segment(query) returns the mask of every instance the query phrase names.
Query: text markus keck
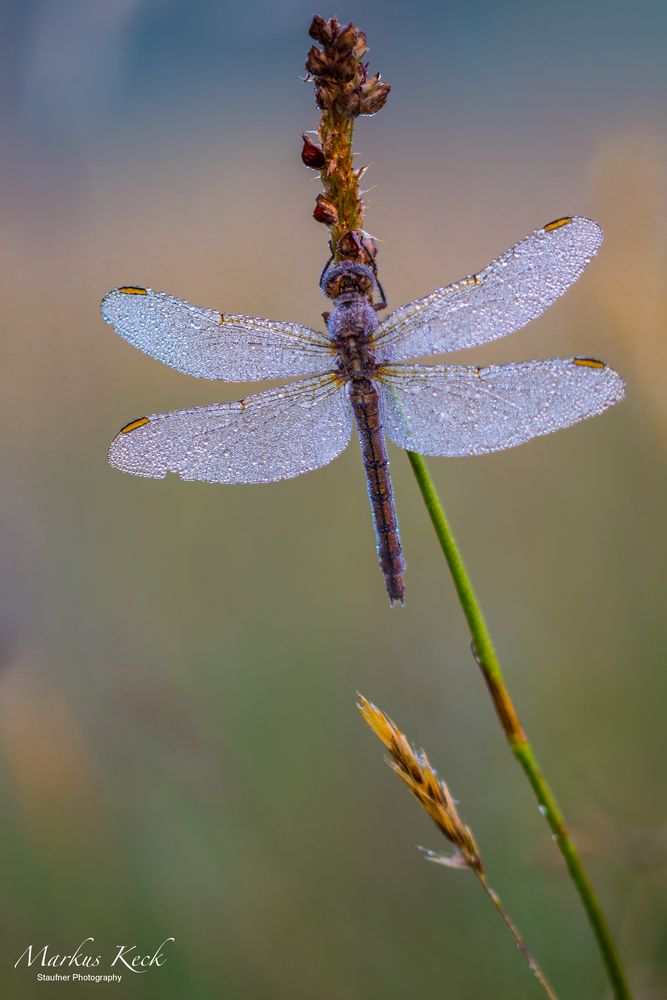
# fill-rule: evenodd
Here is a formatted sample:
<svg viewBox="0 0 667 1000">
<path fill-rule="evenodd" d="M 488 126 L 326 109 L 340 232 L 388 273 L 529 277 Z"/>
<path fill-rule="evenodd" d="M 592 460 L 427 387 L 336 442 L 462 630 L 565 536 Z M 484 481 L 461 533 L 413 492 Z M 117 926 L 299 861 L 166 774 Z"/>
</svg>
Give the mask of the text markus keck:
<svg viewBox="0 0 667 1000">
<path fill-rule="evenodd" d="M 52 951 L 47 943 L 38 949 L 30 943 L 14 964 L 15 969 L 22 963 L 29 967 L 38 966 L 45 968 L 99 968 L 104 960 L 103 954 L 93 954 L 94 937 L 86 937 L 71 954 L 60 954 Z M 175 941 L 175 937 L 168 937 L 154 951 L 146 953 L 139 950 L 137 944 L 127 944 L 115 945 L 115 952 L 107 957 L 109 968 L 124 966 L 128 970 L 137 974 L 145 973 L 152 967 L 161 967 L 166 961 L 164 950 L 166 945 Z"/>
</svg>

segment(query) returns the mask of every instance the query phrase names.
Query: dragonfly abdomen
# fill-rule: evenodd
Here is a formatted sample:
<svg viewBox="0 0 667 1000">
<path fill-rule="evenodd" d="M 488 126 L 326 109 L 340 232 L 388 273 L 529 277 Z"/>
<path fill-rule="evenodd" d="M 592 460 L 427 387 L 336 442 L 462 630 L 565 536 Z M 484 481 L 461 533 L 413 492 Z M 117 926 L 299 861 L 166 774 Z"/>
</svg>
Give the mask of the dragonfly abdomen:
<svg viewBox="0 0 667 1000">
<path fill-rule="evenodd" d="M 403 558 L 385 440 L 383 431 L 378 390 L 370 378 L 353 379 L 349 384 L 350 400 L 358 429 L 377 543 L 377 550 L 391 604 L 403 602 L 405 564 Z"/>
</svg>

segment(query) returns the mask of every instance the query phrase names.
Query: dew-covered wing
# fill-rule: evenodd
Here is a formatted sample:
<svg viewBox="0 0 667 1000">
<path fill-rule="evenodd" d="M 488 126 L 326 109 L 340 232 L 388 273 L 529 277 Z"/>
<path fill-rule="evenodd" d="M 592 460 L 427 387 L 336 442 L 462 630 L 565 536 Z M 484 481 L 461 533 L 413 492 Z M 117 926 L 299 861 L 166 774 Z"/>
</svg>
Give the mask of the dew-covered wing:
<svg viewBox="0 0 667 1000">
<path fill-rule="evenodd" d="M 140 476 L 161 478 L 172 471 L 183 479 L 222 483 L 258 483 L 287 479 L 328 464 L 344 450 L 351 436 L 350 409 L 344 389 L 334 375 L 325 375 L 249 396 L 243 400 L 153 415 L 132 421 L 117 434 L 109 449 L 109 464 L 123 471 Z"/>
<path fill-rule="evenodd" d="M 476 455 L 510 448 L 601 413 L 624 396 L 624 382 L 617 373 L 603 363 L 590 358 L 569 358 L 496 365 L 481 368 L 470 366 L 388 366 L 383 369 L 381 393 L 384 430 L 390 439 L 403 448 L 429 455 L 446 456 Z"/>
<path fill-rule="evenodd" d="M 324 334 L 301 325 L 239 315 L 223 314 L 215 310 L 200 308 L 164 293 L 133 286 L 125 286 L 109 292 L 101 302 L 102 316 L 132 345 L 176 369 L 192 376 L 233 381 L 246 381 L 323 372 L 332 367 L 334 352 L 330 339 Z"/>
<path fill-rule="evenodd" d="M 603 234 L 597 223 L 585 217 L 576 216 L 557 220 L 537 230 L 495 260 L 482 271 L 416 300 L 390 314 L 379 327 L 376 337 L 378 361 L 393 361 L 463 349 L 489 342 L 517 330 L 540 315 L 575 282 L 601 245 Z"/>
</svg>

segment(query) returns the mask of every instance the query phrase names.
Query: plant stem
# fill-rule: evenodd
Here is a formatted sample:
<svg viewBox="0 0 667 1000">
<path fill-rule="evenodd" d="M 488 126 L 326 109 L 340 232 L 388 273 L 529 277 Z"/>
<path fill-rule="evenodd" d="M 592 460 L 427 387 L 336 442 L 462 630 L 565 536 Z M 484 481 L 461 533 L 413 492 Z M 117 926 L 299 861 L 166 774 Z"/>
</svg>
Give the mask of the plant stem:
<svg viewBox="0 0 667 1000">
<path fill-rule="evenodd" d="M 619 1000 L 630 1000 L 631 994 L 611 931 L 593 886 L 567 828 L 564 817 L 553 793 L 539 766 L 537 759 L 514 706 L 486 623 L 469 576 L 422 455 L 407 451 L 408 457 L 437 537 L 448 565 L 472 637 L 474 654 L 488 688 L 511 750 L 525 773 L 538 801 L 540 812 L 545 816 L 584 906 L 600 950 L 615 997 Z"/>
<path fill-rule="evenodd" d="M 352 145 L 354 120 L 345 117 L 334 109 L 322 112 L 319 129 L 319 134 L 327 164 L 320 172 L 326 198 L 330 200 L 337 210 L 338 219 L 330 228 L 331 243 L 336 261 L 340 258 L 339 243 L 342 237 L 347 233 L 361 230 L 363 226 L 363 206 L 359 192 L 358 176 L 353 165 Z"/>
<path fill-rule="evenodd" d="M 518 929 L 504 908 L 499 896 L 489 884 L 486 877 L 483 873 L 476 871 L 477 876 L 484 890 L 493 903 L 501 917 L 511 932 L 518 947 L 524 956 L 531 970 L 551 1000 L 559 1000 L 537 962 L 530 951 Z"/>
</svg>

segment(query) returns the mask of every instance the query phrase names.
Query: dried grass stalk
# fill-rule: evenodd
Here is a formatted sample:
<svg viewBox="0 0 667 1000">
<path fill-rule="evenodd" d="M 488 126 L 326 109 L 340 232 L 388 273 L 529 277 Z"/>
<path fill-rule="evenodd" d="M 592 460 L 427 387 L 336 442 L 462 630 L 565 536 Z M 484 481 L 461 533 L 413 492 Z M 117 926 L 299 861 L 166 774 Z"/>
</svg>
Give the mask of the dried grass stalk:
<svg viewBox="0 0 667 1000">
<path fill-rule="evenodd" d="M 376 706 L 358 692 L 357 706 L 362 716 L 388 752 L 387 762 L 408 788 L 444 836 L 454 846 L 454 853 L 444 855 L 428 850 L 424 852 L 427 860 L 452 868 L 469 869 L 474 873 L 511 933 L 534 975 L 548 996 L 556 1000 L 556 995 L 525 942 L 520 932 L 505 909 L 498 895 L 488 883 L 486 872 L 472 830 L 462 822 L 447 785 L 438 775 L 431 765 L 424 751 L 416 751 L 396 724 Z"/>
</svg>

